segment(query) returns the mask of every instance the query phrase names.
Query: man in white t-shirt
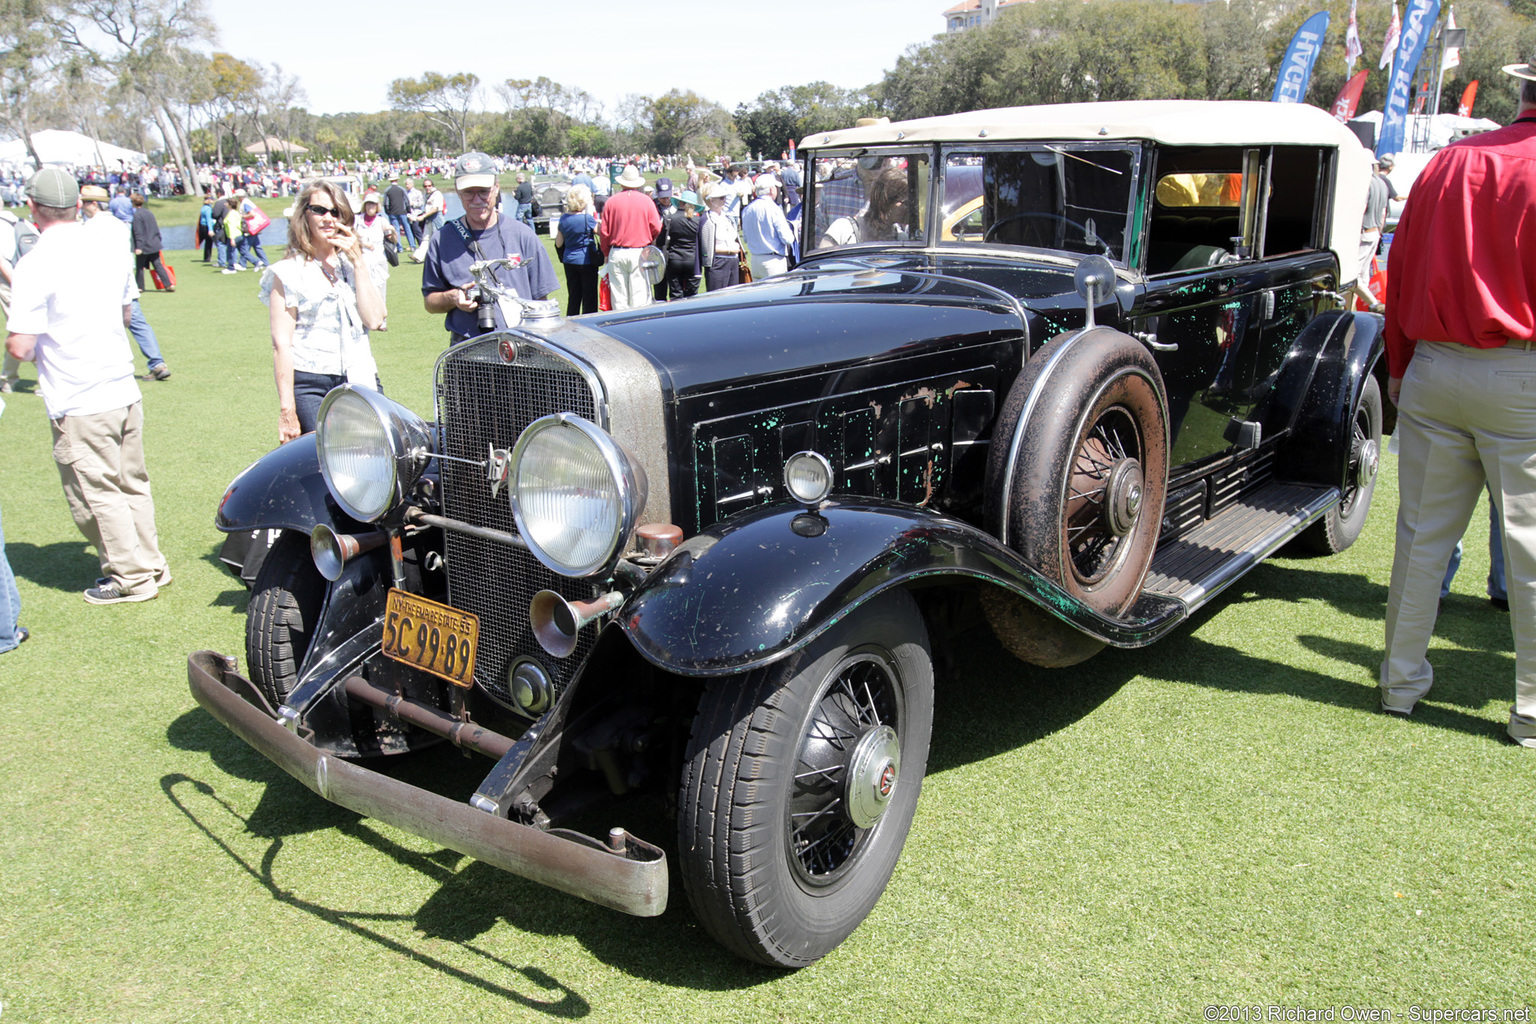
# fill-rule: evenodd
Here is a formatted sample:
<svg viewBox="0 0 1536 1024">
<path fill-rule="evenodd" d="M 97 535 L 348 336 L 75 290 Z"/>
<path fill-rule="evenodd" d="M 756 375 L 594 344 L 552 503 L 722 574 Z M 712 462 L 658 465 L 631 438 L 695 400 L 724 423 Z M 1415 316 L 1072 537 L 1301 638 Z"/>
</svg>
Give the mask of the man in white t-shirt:
<svg viewBox="0 0 1536 1024">
<path fill-rule="evenodd" d="M 126 332 L 136 292 L 130 251 L 108 243 L 76 220 L 80 190 L 73 177 L 56 167 L 44 167 L 27 184 L 29 207 L 42 236 L 14 274 L 7 350 L 19 359 L 37 362 L 39 386 L 52 427 L 54 456 L 75 523 L 98 552 L 103 578 L 83 594 L 89 604 L 110 604 L 150 600 L 170 581 L 170 570 L 158 546 L 153 503 L 142 447 L 143 409 Z"/>
</svg>

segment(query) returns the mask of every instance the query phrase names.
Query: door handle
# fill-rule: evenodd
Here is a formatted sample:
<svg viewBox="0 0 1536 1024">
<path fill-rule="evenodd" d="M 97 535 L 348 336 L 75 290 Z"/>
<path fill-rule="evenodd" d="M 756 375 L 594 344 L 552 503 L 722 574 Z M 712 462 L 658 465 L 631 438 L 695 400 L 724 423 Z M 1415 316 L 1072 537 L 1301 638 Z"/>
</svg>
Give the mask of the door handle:
<svg viewBox="0 0 1536 1024">
<path fill-rule="evenodd" d="M 1132 336 L 1154 350 L 1168 352 L 1177 351 L 1180 346 L 1176 343 L 1159 343 L 1156 332 L 1133 332 Z"/>
</svg>

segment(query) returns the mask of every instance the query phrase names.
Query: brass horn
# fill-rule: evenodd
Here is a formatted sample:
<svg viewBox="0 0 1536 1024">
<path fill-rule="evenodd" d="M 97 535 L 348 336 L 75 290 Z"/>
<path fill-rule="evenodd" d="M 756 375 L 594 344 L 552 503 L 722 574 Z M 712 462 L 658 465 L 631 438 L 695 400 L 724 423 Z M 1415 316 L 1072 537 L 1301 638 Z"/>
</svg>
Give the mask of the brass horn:
<svg viewBox="0 0 1536 1024">
<path fill-rule="evenodd" d="M 346 562 L 358 555 L 376 548 L 388 541 L 388 533 L 381 531 L 358 535 L 342 535 L 327 525 L 318 523 L 311 531 L 311 552 L 315 565 L 324 578 L 331 581 L 339 580 Z"/>
<path fill-rule="evenodd" d="M 553 591 L 543 589 L 533 597 L 529 608 L 530 622 L 534 634 L 543 649 L 554 657 L 567 657 L 575 650 L 577 635 L 582 627 L 623 604 L 625 596 L 617 591 L 610 592 L 590 601 L 569 602 Z"/>
</svg>

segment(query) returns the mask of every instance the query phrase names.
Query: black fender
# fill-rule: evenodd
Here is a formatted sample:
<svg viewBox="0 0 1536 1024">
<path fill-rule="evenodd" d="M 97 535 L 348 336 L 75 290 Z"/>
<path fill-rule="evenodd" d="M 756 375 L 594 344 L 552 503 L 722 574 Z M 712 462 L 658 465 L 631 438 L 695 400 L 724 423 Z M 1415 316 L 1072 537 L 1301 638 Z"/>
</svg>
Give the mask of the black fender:
<svg viewBox="0 0 1536 1024">
<path fill-rule="evenodd" d="M 619 625 L 638 652 L 659 669 L 685 676 L 718 676 L 753 670 L 794 652 L 859 605 L 887 589 L 950 578 L 991 582 L 1019 595 L 1070 625 L 1114 647 L 1137 647 L 1152 643 L 1188 615 L 1183 603 L 1144 594 L 1122 618 L 1111 618 L 1089 607 L 1041 576 L 995 539 L 969 523 L 905 504 L 862 498 L 850 503 L 829 502 L 813 512 L 796 507 L 772 506 L 739 516 L 688 539 L 647 578 L 619 611 Z"/>
<path fill-rule="evenodd" d="M 1384 350 L 1383 320 L 1375 314 L 1337 309 L 1316 317 L 1305 327 L 1278 373 L 1272 390 L 1256 412 L 1266 437 L 1286 433 L 1277 451 L 1276 474 L 1285 480 L 1339 487 L 1347 472 L 1351 446 L 1353 417 L 1367 379 L 1381 362 Z"/>
<path fill-rule="evenodd" d="M 342 533 L 368 532 L 374 528 L 348 516 L 329 493 L 319 466 L 315 434 L 306 434 L 269 452 L 241 472 L 227 487 L 216 514 L 215 524 L 218 529 L 229 533 L 262 529 L 290 529 L 309 533 L 315 526 L 323 523 Z"/>
<path fill-rule="evenodd" d="M 344 534 L 370 532 L 374 527 L 358 522 L 346 514 L 331 496 L 321 474 L 314 434 L 306 434 L 267 453 L 240 473 L 226 489 L 216 513 L 215 526 L 228 534 L 218 558 L 249 587 L 253 582 L 279 530 L 295 530 L 307 534 L 321 522 Z"/>
</svg>

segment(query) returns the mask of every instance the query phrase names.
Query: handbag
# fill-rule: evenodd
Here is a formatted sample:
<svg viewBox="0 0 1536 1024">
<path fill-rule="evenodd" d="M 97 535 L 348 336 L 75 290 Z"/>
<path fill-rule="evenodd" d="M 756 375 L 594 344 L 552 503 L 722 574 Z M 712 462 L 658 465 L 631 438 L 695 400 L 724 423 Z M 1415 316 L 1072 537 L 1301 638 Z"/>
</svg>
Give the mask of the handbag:
<svg viewBox="0 0 1536 1024">
<path fill-rule="evenodd" d="M 751 272 L 749 259 L 745 249 L 738 251 L 739 283 L 745 284 L 753 281 Z"/>
<path fill-rule="evenodd" d="M 388 264 L 392 267 L 399 267 L 399 247 L 397 243 L 386 237 L 383 241 L 383 251 Z"/>
<path fill-rule="evenodd" d="M 270 217 L 259 207 L 255 206 L 252 211 L 244 215 L 244 229 L 247 234 L 258 235 L 271 223 Z"/>
</svg>

